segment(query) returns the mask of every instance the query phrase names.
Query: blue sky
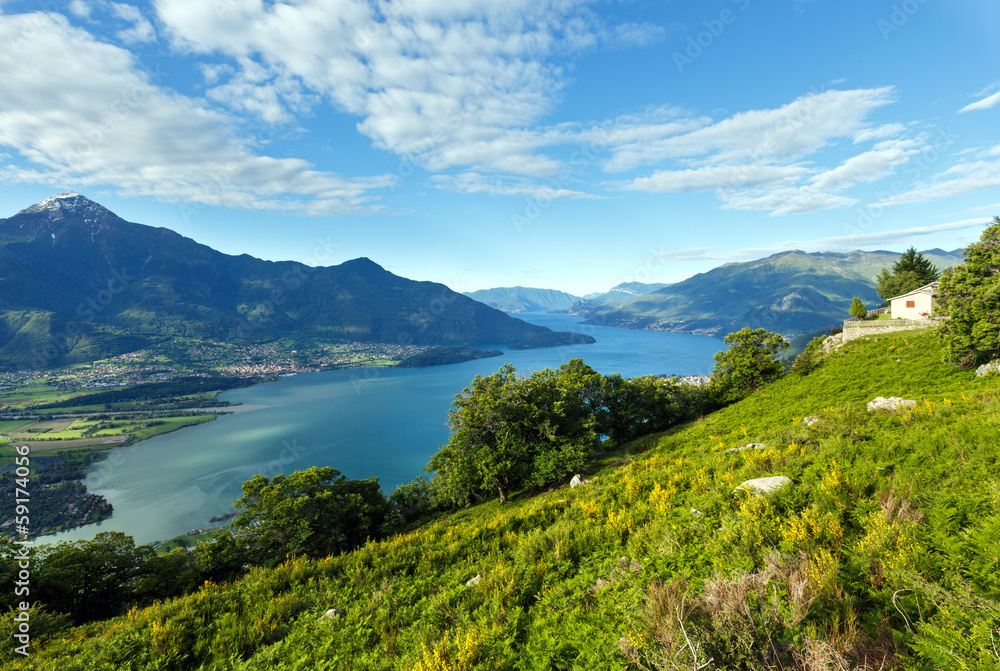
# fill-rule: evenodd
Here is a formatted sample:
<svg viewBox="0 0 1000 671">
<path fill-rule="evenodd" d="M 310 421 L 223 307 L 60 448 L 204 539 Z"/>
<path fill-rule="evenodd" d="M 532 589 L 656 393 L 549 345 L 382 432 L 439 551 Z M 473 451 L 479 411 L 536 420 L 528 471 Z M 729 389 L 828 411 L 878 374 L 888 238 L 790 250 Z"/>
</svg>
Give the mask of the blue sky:
<svg viewBox="0 0 1000 671">
<path fill-rule="evenodd" d="M 167 227 L 225 252 L 327 265 L 365 255 L 405 278 L 440 281 L 462 291 L 519 284 L 587 294 L 625 281 L 672 282 L 729 261 L 750 260 L 792 247 L 812 251 L 961 247 L 976 239 L 1000 206 L 1000 51 L 995 47 L 1000 5 L 993 0 L 712 0 L 392 0 L 287 0 L 158 0 L 136 4 L 103 0 L 0 1 L 0 216 L 7 216 L 58 191 L 77 190 L 132 221 Z"/>
</svg>

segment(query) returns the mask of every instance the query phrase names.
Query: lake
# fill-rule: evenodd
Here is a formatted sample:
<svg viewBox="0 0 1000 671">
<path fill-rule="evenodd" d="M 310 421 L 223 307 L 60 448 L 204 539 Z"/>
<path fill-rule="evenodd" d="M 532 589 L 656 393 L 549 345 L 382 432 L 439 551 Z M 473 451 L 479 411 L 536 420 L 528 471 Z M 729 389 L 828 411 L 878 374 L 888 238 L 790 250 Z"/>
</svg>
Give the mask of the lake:
<svg viewBox="0 0 1000 671">
<path fill-rule="evenodd" d="M 234 511 L 232 503 L 242 496 L 241 484 L 256 474 L 272 476 L 314 466 L 333 466 L 350 479 L 377 477 L 386 493 L 419 475 L 438 447 L 448 441 L 447 415 L 452 400 L 477 374 L 488 375 L 509 361 L 522 374 L 557 366 L 577 356 L 602 374 L 619 373 L 626 377 L 647 374 L 701 375 L 711 373 L 713 354 L 723 348 L 722 340 L 703 336 L 622 329 L 577 324 L 578 316 L 518 313 L 521 319 L 560 331 L 576 331 L 595 336 L 594 344 L 504 352 L 504 356 L 452 365 L 420 369 L 366 368 L 300 374 L 222 394 L 221 399 L 242 405 L 235 412 L 210 422 L 109 451 L 108 459 L 89 467 L 85 483 L 91 492 L 105 496 L 114 505 L 114 516 L 105 522 L 42 538 L 38 541 L 90 539 L 99 531 L 116 530 L 132 535 L 138 544 L 161 540 L 210 525 L 210 518 Z"/>
</svg>

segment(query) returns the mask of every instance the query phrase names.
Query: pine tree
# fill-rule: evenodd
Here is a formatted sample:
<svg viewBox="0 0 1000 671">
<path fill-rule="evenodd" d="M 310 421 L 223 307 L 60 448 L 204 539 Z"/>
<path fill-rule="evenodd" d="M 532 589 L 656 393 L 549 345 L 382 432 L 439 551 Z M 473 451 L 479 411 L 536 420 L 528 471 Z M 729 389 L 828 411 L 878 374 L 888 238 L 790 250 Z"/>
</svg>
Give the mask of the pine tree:
<svg viewBox="0 0 1000 671">
<path fill-rule="evenodd" d="M 893 270 L 895 275 L 910 271 L 917 273 L 922 286 L 935 281 L 940 277 L 940 271 L 931 261 L 916 251 L 914 247 L 910 247 L 899 259 L 894 266 Z"/>
<path fill-rule="evenodd" d="M 900 259 L 895 263 L 891 273 L 888 268 L 883 268 L 876 278 L 877 290 L 879 294 L 885 301 L 913 290 L 937 280 L 940 275 L 939 269 L 928 259 L 912 247 L 901 255 Z"/>
<path fill-rule="evenodd" d="M 865 305 L 859 297 L 855 297 L 849 309 L 849 313 L 852 317 L 863 318 L 867 315 L 867 309 Z"/>
</svg>

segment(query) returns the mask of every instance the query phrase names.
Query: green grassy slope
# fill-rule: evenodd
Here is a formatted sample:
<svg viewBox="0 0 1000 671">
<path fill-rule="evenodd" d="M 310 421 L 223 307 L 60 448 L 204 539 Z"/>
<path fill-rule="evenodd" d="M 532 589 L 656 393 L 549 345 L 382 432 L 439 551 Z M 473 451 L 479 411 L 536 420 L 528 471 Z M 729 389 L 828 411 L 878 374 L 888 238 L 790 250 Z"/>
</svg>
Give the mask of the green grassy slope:
<svg viewBox="0 0 1000 671">
<path fill-rule="evenodd" d="M 946 367 L 934 332 L 909 332 L 851 342 L 806 378 L 787 377 L 741 403 L 671 432 L 640 441 L 594 468 L 586 485 L 461 510 L 410 532 L 339 557 L 292 561 L 274 570 L 254 569 L 236 585 L 207 585 L 196 594 L 72 631 L 11 668 L 58 669 L 562 669 L 779 668 L 993 668 L 1000 663 L 990 631 L 1000 624 L 1000 403 L 997 381 Z M 773 475 L 789 476 L 794 484 L 767 498 L 732 493 L 746 479 Z M 876 396 L 899 395 L 919 401 L 915 409 L 893 414 L 868 414 L 864 403 Z M 726 452 L 749 442 L 765 443 L 767 449 Z M 343 611 L 343 618 L 317 621 L 329 607 Z M 810 427 L 801 420 L 813 414 L 821 419 Z"/>
</svg>

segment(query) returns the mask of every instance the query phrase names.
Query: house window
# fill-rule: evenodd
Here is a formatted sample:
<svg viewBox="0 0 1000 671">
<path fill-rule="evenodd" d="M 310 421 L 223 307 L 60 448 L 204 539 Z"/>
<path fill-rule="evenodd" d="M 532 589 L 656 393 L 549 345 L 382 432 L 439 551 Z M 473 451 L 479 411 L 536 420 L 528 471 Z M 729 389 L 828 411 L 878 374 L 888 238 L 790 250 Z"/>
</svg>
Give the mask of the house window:
<svg viewBox="0 0 1000 671">
<path fill-rule="evenodd" d="M 906 308 L 915 308 L 915 301 L 906 301 Z"/>
</svg>

